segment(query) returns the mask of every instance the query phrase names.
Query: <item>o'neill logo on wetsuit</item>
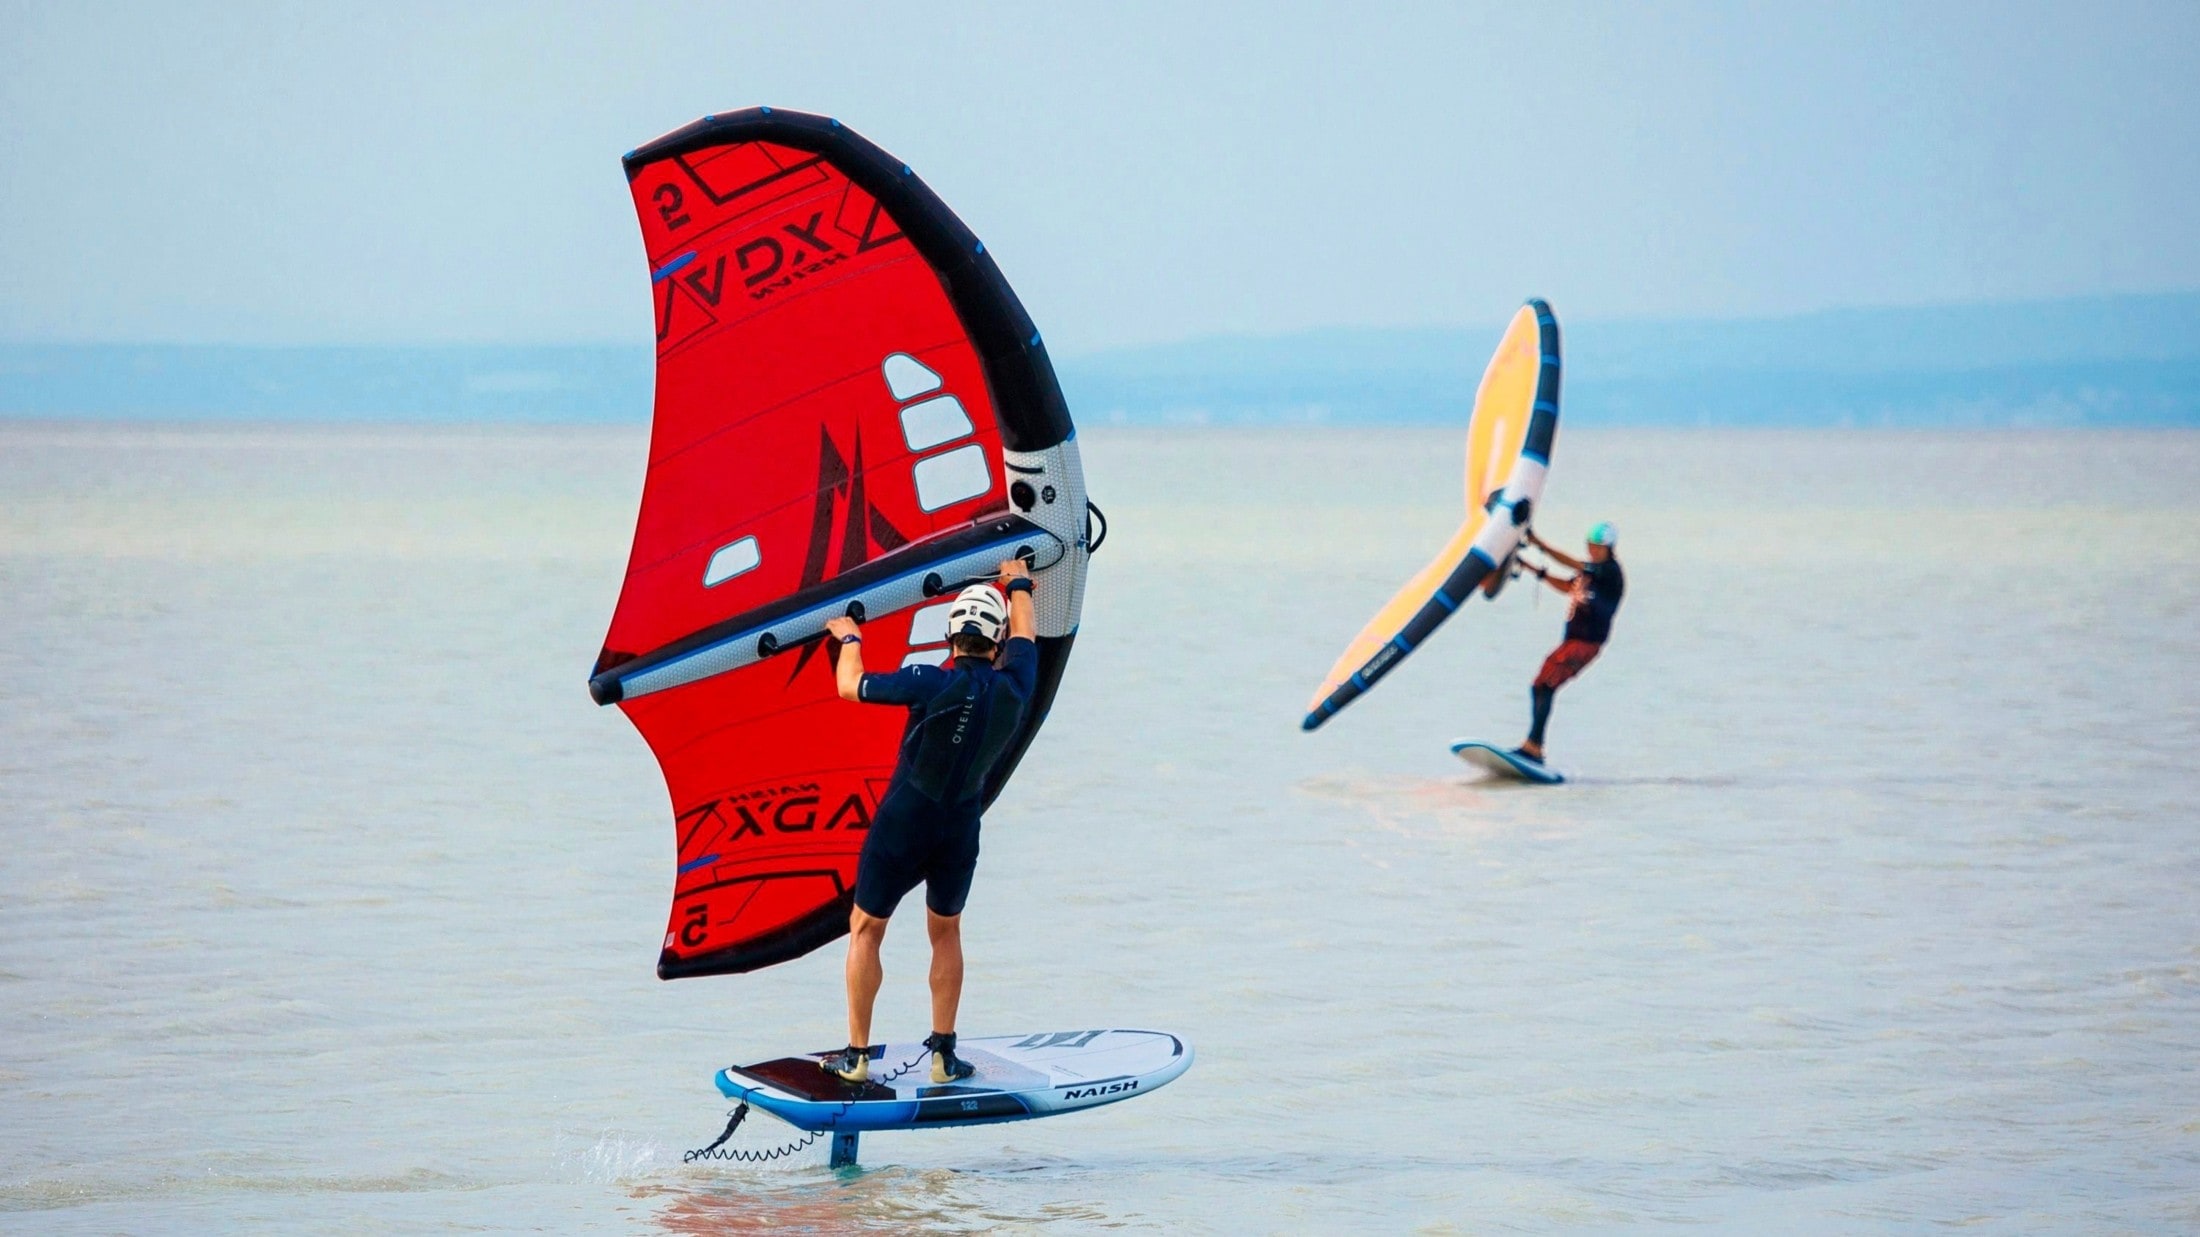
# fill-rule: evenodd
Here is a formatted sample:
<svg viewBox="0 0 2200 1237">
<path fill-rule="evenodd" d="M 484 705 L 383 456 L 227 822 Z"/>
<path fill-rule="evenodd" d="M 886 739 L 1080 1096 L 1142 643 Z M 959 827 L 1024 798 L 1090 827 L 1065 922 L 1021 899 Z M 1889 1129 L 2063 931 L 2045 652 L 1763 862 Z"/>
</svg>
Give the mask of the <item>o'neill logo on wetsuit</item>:
<svg viewBox="0 0 2200 1237">
<path fill-rule="evenodd" d="M 1135 1091 L 1139 1085 L 1137 1080 L 1129 1080 L 1108 1085 L 1085 1088 L 1072 1088 L 1065 1091 L 1063 1098 L 1067 1100 L 1090 1098 Z"/>
</svg>

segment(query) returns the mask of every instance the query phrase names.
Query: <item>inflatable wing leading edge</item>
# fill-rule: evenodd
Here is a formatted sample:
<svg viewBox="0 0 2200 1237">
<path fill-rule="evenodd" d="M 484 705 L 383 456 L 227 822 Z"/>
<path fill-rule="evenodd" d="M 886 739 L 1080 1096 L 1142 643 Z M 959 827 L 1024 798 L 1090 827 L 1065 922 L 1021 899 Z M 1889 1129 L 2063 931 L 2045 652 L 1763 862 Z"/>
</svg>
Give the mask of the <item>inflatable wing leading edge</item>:
<svg viewBox="0 0 2200 1237">
<path fill-rule="evenodd" d="M 760 107 L 704 118 L 634 151 L 623 160 L 651 269 L 657 345 L 655 408 L 647 474 L 625 580 L 589 690 L 599 704 L 618 704 L 654 751 L 669 786 L 676 827 L 678 872 L 658 972 L 662 979 L 753 970 L 803 955 L 845 933 L 857 855 L 895 762 L 904 713 L 840 701 L 823 624 L 837 615 L 861 620 L 871 668 L 946 660 L 945 612 L 953 592 L 1012 555 L 1027 558 L 1038 581 L 1039 691 L 1016 742 L 986 787 L 992 800 L 1044 719 L 1075 639 L 1087 556 L 1087 505 L 1071 420 L 1039 334 L 984 247 L 909 167 L 832 119 Z"/>
<path fill-rule="evenodd" d="M 1543 488 L 1556 432 L 1560 384 L 1560 333 L 1549 305 L 1532 299 L 1515 314 L 1481 380 L 1469 429 L 1466 459 L 1466 515 L 1461 525 L 1437 556 L 1401 588 L 1354 638 L 1315 693 L 1301 729 L 1315 730 L 1393 669 L 1501 568 L 1518 548 Z"/>
</svg>

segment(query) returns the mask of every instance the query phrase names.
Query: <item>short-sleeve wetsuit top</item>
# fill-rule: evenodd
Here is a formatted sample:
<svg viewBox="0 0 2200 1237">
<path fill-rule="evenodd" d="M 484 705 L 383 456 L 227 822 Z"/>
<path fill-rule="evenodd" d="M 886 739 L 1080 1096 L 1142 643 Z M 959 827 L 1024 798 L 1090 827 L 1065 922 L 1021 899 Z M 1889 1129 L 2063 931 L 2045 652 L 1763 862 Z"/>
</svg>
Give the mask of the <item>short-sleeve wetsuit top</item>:
<svg viewBox="0 0 2200 1237">
<path fill-rule="evenodd" d="M 887 797 L 894 799 L 896 790 L 911 790 L 944 810 L 974 811 L 980 802 L 988 774 L 1013 741 L 1028 704 L 1036 690 L 1038 656 L 1034 641 L 1014 636 L 1004 643 L 998 664 L 983 658 L 957 657 L 947 666 L 912 665 L 890 673 L 866 673 L 859 684 L 860 701 L 908 706 L 909 715 Z"/>
<path fill-rule="evenodd" d="M 1624 595 L 1626 578 L 1615 555 L 1600 562 L 1584 562 L 1580 575 L 1586 582 L 1586 595 L 1570 614 L 1563 634 L 1566 640 L 1602 645 L 1608 639 L 1612 621 Z"/>
</svg>

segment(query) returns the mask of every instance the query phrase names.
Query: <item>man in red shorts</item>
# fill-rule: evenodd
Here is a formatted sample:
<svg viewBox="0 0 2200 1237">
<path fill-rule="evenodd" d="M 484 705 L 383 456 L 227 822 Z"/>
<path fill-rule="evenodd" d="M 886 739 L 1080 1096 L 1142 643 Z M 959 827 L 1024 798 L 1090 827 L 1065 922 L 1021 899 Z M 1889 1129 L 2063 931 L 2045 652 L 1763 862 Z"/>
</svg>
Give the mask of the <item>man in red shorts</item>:
<svg viewBox="0 0 2200 1237">
<path fill-rule="evenodd" d="M 1585 562 L 1558 551 L 1530 532 L 1527 539 L 1552 560 L 1576 573 L 1570 577 L 1557 577 L 1539 567 L 1534 569 L 1542 580 L 1572 600 L 1562 642 L 1547 658 L 1532 685 L 1532 726 L 1526 740 L 1515 754 L 1542 763 L 1545 729 L 1555 692 L 1589 665 L 1601 651 L 1625 589 L 1624 574 L 1615 556 L 1616 533 L 1610 522 L 1602 522 L 1588 532 Z"/>
</svg>

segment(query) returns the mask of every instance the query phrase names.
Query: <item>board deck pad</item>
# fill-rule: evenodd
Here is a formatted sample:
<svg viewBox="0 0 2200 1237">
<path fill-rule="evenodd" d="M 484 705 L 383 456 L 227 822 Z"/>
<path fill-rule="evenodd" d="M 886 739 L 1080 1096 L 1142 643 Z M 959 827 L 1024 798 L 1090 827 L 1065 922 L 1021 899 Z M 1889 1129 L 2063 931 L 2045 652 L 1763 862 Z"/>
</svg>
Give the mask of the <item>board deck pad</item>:
<svg viewBox="0 0 2200 1237">
<path fill-rule="evenodd" d="M 1048 1116 L 1116 1102 L 1155 1090 L 1180 1076 L 1193 1062 L 1193 1050 L 1176 1035 L 1159 1031 L 1106 1029 L 963 1038 L 956 1053 L 977 1068 L 973 1077 L 949 1084 L 933 1084 L 930 1057 L 921 1044 L 874 1045 L 870 1081 L 853 1085 L 826 1072 L 819 1064 L 832 1050 L 722 1069 L 714 1080 L 724 1096 L 747 1103 L 805 1130 L 842 1132 L 985 1124 Z"/>
<path fill-rule="evenodd" d="M 1495 745 L 1480 741 L 1462 740 L 1452 744 L 1451 751 L 1463 760 L 1497 777 L 1545 785 L 1561 784 L 1566 780 L 1564 776 L 1542 764 Z"/>
</svg>

